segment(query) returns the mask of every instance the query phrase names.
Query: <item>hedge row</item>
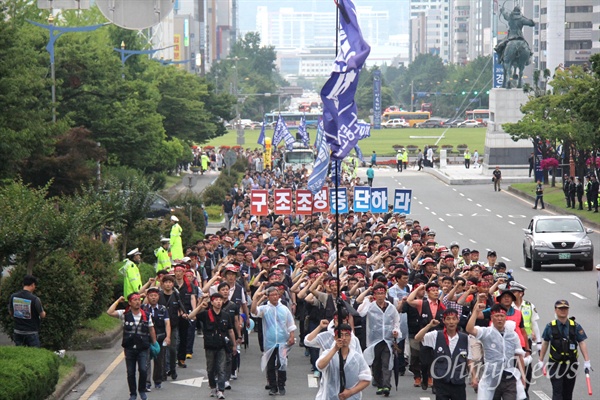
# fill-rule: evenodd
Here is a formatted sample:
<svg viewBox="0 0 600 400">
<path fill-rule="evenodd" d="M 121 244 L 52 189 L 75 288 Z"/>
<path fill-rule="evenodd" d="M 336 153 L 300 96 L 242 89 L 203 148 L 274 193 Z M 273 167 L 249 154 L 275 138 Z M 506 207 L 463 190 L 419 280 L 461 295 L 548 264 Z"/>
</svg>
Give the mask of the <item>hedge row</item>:
<svg viewBox="0 0 600 400">
<path fill-rule="evenodd" d="M 230 192 L 234 185 L 240 182 L 241 176 L 246 173 L 249 165 L 246 157 L 238 156 L 236 163 L 232 165 L 230 174 L 226 168 L 223 169 L 214 184 L 205 189 L 203 196 L 203 200 L 206 205 L 221 205 L 225 199 L 225 195 Z"/>
<path fill-rule="evenodd" d="M 44 399 L 51 395 L 54 391 L 59 377 L 59 359 L 53 352 L 43 349 L 20 347 L 0 347 L 0 388 L 0 400 L 21 400 Z"/>
</svg>

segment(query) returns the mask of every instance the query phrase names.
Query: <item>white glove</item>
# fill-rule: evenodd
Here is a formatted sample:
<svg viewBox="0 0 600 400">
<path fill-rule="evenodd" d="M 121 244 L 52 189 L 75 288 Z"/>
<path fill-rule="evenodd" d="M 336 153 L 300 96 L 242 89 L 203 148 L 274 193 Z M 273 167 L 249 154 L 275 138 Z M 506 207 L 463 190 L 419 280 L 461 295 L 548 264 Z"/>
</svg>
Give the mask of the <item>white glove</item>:
<svg viewBox="0 0 600 400">
<path fill-rule="evenodd" d="M 591 362 L 589 359 L 588 361 L 584 361 L 584 368 L 585 368 L 591 371 L 592 370 L 591 366 Z"/>
<path fill-rule="evenodd" d="M 527 355 L 529 356 L 524 357 L 524 362 L 525 366 L 529 366 L 531 364 L 532 360 L 532 356 L 531 355 Z"/>
<path fill-rule="evenodd" d="M 542 344 L 540 343 L 536 343 L 534 349 L 535 347 L 535 351 L 537 351 L 539 353 L 541 350 Z"/>
<path fill-rule="evenodd" d="M 544 362 L 541 360 L 537 362 L 537 366 L 536 367 L 538 371 L 542 371 L 544 367 Z"/>
</svg>

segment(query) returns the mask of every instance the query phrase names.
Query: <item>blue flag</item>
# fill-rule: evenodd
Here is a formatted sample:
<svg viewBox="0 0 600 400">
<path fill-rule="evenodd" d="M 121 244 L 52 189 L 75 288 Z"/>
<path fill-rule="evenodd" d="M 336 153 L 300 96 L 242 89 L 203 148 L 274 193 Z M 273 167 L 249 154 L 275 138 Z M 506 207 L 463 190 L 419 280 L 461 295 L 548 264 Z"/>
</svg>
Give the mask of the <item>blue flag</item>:
<svg viewBox="0 0 600 400">
<path fill-rule="evenodd" d="M 315 163 L 314 168 L 311 174 L 308 179 L 308 188 L 314 196 L 318 192 L 319 192 L 325 183 L 329 166 L 330 160 L 330 150 L 329 145 L 326 140 L 321 140 L 318 148 L 317 149 L 317 157 Z"/>
<path fill-rule="evenodd" d="M 285 139 L 286 148 L 291 148 L 295 140 L 289 131 L 282 116 L 279 115 L 274 131 L 272 144 L 275 149 L 281 141 Z"/>
<path fill-rule="evenodd" d="M 309 144 L 309 135 L 307 131 L 306 126 L 305 116 L 303 115 L 301 118 L 300 123 L 298 127 L 298 135 L 302 141 L 303 146 L 308 146 Z"/>
<path fill-rule="evenodd" d="M 370 47 L 363 38 L 359 27 L 355 8 L 352 0 L 336 0 L 341 16 L 340 21 L 341 25 L 340 34 L 340 51 L 334 63 L 333 71 L 330 77 L 321 90 L 321 98 L 323 102 L 325 137 L 331 148 L 333 159 L 342 160 L 354 147 L 359 139 L 360 127 L 357 123 L 357 108 L 354 98 L 359 79 L 359 72 L 370 52 Z"/>
<path fill-rule="evenodd" d="M 260 133 L 258 139 L 257 143 L 263 147 L 264 148 L 266 147 L 265 140 L 265 134 L 266 122 L 266 118 L 264 118 L 263 121 Z"/>
<path fill-rule="evenodd" d="M 356 153 L 358 159 L 362 162 L 364 162 L 363 157 L 363 156 L 362 152 L 357 143 L 354 149 Z"/>
<path fill-rule="evenodd" d="M 371 136 L 370 132 L 371 128 L 370 124 L 357 124 L 359 128 L 359 140 L 361 140 L 363 139 Z"/>
<path fill-rule="evenodd" d="M 324 132 L 323 124 L 323 120 L 321 119 L 318 124 L 317 127 L 317 132 L 315 141 L 314 146 L 317 149 L 319 149 L 321 144 L 321 142 L 323 139 L 323 130 Z"/>
</svg>

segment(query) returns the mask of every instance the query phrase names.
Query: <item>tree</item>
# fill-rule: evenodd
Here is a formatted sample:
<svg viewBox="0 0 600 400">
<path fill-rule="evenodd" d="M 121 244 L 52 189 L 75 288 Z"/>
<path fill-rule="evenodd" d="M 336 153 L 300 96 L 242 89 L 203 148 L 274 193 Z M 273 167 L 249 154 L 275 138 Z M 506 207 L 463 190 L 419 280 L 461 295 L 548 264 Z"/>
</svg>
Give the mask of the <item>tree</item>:
<svg viewBox="0 0 600 400">
<path fill-rule="evenodd" d="M 37 189 L 29 187 L 19 181 L 0 188 L 0 235 L 3 239 L 0 243 L 0 260 L 4 260 L 10 255 L 15 255 L 18 262 L 25 263 L 28 273 L 32 273 L 33 267 L 58 249 L 65 248 L 70 248 L 81 235 L 90 234 L 99 230 L 104 218 L 97 204 L 81 197 L 47 198 L 48 187 Z"/>
<path fill-rule="evenodd" d="M 38 187 L 43 187 L 51 182 L 47 192 L 50 196 L 74 194 L 81 186 L 90 183 L 96 175 L 96 163 L 105 159 L 105 150 L 97 145 L 91 137 L 91 132 L 84 128 L 73 128 L 63 135 L 57 138 L 53 154 L 47 155 L 34 153 L 28 160 L 23 169 L 22 174 L 23 179 Z"/>
</svg>

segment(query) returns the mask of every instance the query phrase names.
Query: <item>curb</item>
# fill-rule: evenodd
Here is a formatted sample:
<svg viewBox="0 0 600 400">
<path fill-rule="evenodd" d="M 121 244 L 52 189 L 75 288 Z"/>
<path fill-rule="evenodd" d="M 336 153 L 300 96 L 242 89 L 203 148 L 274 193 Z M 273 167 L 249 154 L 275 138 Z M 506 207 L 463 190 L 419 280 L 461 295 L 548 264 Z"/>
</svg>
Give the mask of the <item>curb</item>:
<svg viewBox="0 0 600 400">
<path fill-rule="evenodd" d="M 508 191 L 523 199 L 531 202 L 532 205 L 535 200 L 535 197 L 527 193 L 509 186 Z M 571 213 L 561 207 L 557 207 L 551 204 L 546 203 L 545 208 L 550 210 L 558 214 L 565 215 L 572 215 Z M 595 230 L 596 232 L 600 232 L 600 224 L 589 220 L 582 216 L 578 216 L 581 221 L 586 225 Z"/>
<path fill-rule="evenodd" d="M 423 171 L 435 177 L 441 181 L 449 185 L 474 185 L 487 184 L 492 185 L 491 176 L 483 176 L 483 174 L 481 178 L 453 178 L 449 176 L 437 168 L 425 167 L 424 166 Z M 502 177 L 502 184 L 521 183 L 527 183 L 531 182 L 531 178 L 527 177 L 514 177 L 509 176 L 505 177 Z"/>
<path fill-rule="evenodd" d="M 119 325 L 112 330 L 100 336 L 92 336 L 86 341 L 73 346 L 70 350 L 92 350 L 112 348 L 121 336 L 123 327 Z"/>
<path fill-rule="evenodd" d="M 81 381 L 86 375 L 85 364 L 77 362 L 74 367 L 70 374 L 65 377 L 61 384 L 57 386 L 55 390 L 46 400 L 61 400 L 65 398 L 75 386 L 81 382 Z"/>
</svg>

